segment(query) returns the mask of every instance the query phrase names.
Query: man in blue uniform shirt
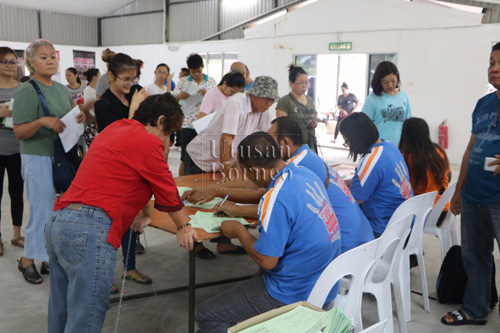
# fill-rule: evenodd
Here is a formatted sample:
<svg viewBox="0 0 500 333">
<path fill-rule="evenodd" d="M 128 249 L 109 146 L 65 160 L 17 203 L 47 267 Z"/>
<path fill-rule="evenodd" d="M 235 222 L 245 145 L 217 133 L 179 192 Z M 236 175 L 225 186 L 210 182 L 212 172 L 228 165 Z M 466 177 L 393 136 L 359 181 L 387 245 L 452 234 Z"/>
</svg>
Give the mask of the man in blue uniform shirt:
<svg viewBox="0 0 500 333">
<path fill-rule="evenodd" d="M 331 206 L 325 189 L 320 179 L 311 171 L 293 164 L 287 164 L 282 160 L 275 142 L 271 136 L 264 132 L 257 132 L 244 139 L 238 147 L 238 159 L 240 166 L 246 168 L 248 177 L 261 187 L 267 187 L 268 191 L 260 200 L 258 212 L 260 238 L 256 239 L 244 226 L 234 221 L 224 221 L 220 231 L 229 238 L 238 238 L 251 258 L 264 269 L 264 273 L 241 284 L 200 304 L 196 313 L 196 322 L 201 332 L 227 332 L 228 328 L 237 323 L 280 306 L 307 299 L 319 276 L 329 263 L 340 254 L 340 232 L 337 218 Z M 330 302 L 338 291 L 334 287 L 326 301 Z"/>
<path fill-rule="evenodd" d="M 342 239 L 342 253 L 370 241 L 374 239 L 373 231 L 367 218 L 365 217 L 358 204 L 350 192 L 349 188 L 335 170 L 325 164 L 323 160 L 317 155 L 303 142 L 301 129 L 297 121 L 290 117 L 280 117 L 273 120 L 268 132 L 274 139 L 279 146 L 283 159 L 298 166 L 302 166 L 312 171 L 320 178 L 326 189 L 333 209 L 338 219 L 340 227 Z"/>
</svg>

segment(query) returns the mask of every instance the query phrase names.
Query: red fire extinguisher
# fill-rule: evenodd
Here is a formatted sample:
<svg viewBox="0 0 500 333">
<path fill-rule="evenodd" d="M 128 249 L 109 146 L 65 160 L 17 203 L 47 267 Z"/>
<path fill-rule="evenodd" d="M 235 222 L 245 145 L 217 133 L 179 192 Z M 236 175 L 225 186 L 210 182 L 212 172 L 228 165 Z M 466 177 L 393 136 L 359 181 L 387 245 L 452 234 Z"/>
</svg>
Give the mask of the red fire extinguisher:
<svg viewBox="0 0 500 333">
<path fill-rule="evenodd" d="M 438 127 L 438 133 L 439 145 L 445 149 L 449 148 L 448 147 L 448 128 L 446 118 Z"/>
</svg>

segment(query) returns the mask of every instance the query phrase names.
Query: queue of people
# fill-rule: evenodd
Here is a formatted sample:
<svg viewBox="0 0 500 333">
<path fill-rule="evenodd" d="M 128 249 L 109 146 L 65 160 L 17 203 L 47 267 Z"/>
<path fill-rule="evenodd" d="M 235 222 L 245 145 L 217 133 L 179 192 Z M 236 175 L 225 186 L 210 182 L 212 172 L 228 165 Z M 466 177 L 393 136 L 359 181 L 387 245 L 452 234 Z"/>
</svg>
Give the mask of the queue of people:
<svg viewBox="0 0 500 333">
<path fill-rule="evenodd" d="M 230 194 L 230 200 L 214 210 L 227 216 L 255 218 L 259 223 L 259 237 L 255 236 L 236 221 L 223 221 L 217 247 L 219 253 L 248 254 L 261 268 L 260 273 L 248 281 L 201 303 L 196 312 L 196 321 L 201 332 L 226 332 L 230 326 L 266 311 L 307 298 L 321 272 L 337 256 L 382 235 L 392 214 L 401 203 L 415 195 L 432 191 L 444 192 L 451 180 L 450 164 L 444 149 L 430 140 L 429 127 L 424 119 L 413 118 L 408 95 L 400 90 L 400 72 L 392 62 L 384 61 L 378 65 L 371 83 L 373 89 L 360 112 L 354 112 L 359 102 L 344 82 L 338 104 L 341 111 L 337 130 L 343 137 L 353 162 L 358 162 L 352 181 L 346 182 L 317 155 L 316 110 L 313 99 L 308 96 L 309 76 L 303 68 L 293 65 L 289 67 L 288 83 L 291 93 L 279 97 L 277 80 L 265 75 L 251 78 L 247 65 L 237 61 L 218 84 L 204 72 L 203 59 L 197 54 L 190 54 L 175 86 L 174 74 L 164 62 L 155 67 L 155 81 L 144 88 L 138 84 L 143 61 L 106 49 L 102 56 L 108 71 L 101 75 L 97 69 L 86 72 L 88 87 L 83 86 L 74 68 L 66 69 L 67 88 L 51 79 L 59 67 L 54 46 L 48 40 L 34 40 L 25 50 L 26 65 L 33 75 L 31 84 L 19 84 L 14 78 L 17 55 L 9 48 L 0 48 L 0 117 L 13 117 L 13 129 L 0 125 L 0 180 L 7 170 L 14 235 L 10 244 L 24 248 L 24 254 L 18 262 L 18 268 L 27 282 L 38 285 L 44 281 L 40 274 L 49 274 L 51 281 L 48 326 L 49 332 L 85 330 L 91 332 L 101 331 L 109 302 L 109 292 L 118 292 L 112 284 L 117 258 L 117 248 L 122 247 L 125 279 L 141 284 L 152 284 L 152 279 L 135 267 L 136 246 L 140 243 L 137 234 L 152 221 L 152 211 L 148 203 L 153 193 L 155 197 L 155 208 L 168 213 L 177 227 L 177 243 L 188 250 L 195 250 L 199 258 L 209 259 L 215 256 L 200 243 L 185 211 L 183 200 L 195 203 Z M 463 308 L 445 315 L 441 321 L 445 325 L 485 324 L 488 316 L 493 242 L 500 241 L 499 198 L 500 151 L 498 151 L 500 94 L 495 92 L 480 99 L 474 111 L 472 135 L 464 156 L 455 195 L 443 212 L 462 213 L 462 252 L 468 279 Z M 56 198 L 52 170 L 54 150 L 53 137 L 66 129 L 61 119 L 77 104 L 82 104 L 76 122 L 86 122 L 87 130 L 89 148 L 71 186 Z M 179 176 L 207 172 L 218 172 L 223 180 L 215 186 L 192 189 L 179 196 L 168 162 L 168 154 L 175 131 L 180 131 L 181 159 Z M 500 90 L 500 42 L 492 48 L 488 77 L 491 84 Z M 30 207 L 30 215 L 24 238 L 21 234 L 24 182 Z M 198 133 L 192 122 L 213 113 L 207 127 Z M 495 168 L 493 172 L 485 170 L 485 158 L 495 156 L 486 166 Z M 269 110 L 275 102 L 277 118 L 273 120 Z M 326 299 L 329 303 L 337 293 L 336 286 Z M 16 102 L 11 112 L 7 102 L 13 97 Z M 241 171 L 246 177 L 232 177 L 234 170 Z M 51 117 L 43 115 L 45 106 L 50 110 Z M 4 251 L 0 232 L 0 257 Z M 231 243 L 232 238 L 238 239 L 242 246 Z M 39 273 L 34 260 L 42 262 Z"/>
</svg>

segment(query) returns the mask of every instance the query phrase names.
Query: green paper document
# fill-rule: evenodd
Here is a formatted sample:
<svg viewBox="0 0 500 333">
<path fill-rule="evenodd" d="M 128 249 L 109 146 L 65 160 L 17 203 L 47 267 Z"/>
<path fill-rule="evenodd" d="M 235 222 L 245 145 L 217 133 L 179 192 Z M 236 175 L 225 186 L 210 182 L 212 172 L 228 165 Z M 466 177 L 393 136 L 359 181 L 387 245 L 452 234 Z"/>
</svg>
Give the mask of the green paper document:
<svg viewBox="0 0 500 333">
<path fill-rule="evenodd" d="M 327 333 L 347 333 L 352 331 L 352 323 L 337 306 L 329 311 L 316 311 L 304 306 L 298 306 L 292 310 L 273 318 L 243 330 L 239 333 Z"/>
<path fill-rule="evenodd" d="M 228 220 L 235 220 L 239 222 L 244 225 L 250 225 L 246 220 L 242 218 L 226 217 L 221 217 L 213 216 L 213 212 L 202 212 L 198 211 L 195 215 L 191 215 L 191 225 L 194 227 L 202 228 L 208 233 L 214 233 L 220 231 L 220 227 L 223 221 Z"/>
<path fill-rule="evenodd" d="M 214 208 L 217 204 L 223 200 L 222 198 L 217 197 L 213 199 L 212 200 L 202 204 L 197 204 L 199 203 L 194 204 L 187 201 L 184 201 L 184 205 L 191 207 L 197 208 L 210 209 Z M 177 188 L 180 196 L 182 196 L 185 191 L 192 190 L 192 188 L 179 186 Z"/>
</svg>

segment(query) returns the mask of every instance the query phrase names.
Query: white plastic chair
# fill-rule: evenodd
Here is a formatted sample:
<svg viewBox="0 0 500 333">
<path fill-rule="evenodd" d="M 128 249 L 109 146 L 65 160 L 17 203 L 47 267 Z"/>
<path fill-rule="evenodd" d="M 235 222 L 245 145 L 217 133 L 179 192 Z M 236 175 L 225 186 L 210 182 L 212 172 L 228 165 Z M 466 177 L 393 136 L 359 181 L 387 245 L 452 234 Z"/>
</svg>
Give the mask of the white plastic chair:
<svg viewBox="0 0 500 333">
<path fill-rule="evenodd" d="M 404 316 L 401 291 L 397 276 L 397 272 L 404 243 L 410 231 L 410 227 L 414 212 L 413 210 L 399 220 L 393 222 L 388 226 L 380 237 L 376 255 L 376 260 L 369 272 L 368 272 L 363 291 L 374 295 L 376 299 L 379 321 L 387 320 L 387 325 L 383 331 L 389 333 L 393 333 L 393 312 L 392 307 L 391 284 L 393 284 L 394 295 L 396 303 L 399 327 L 401 333 L 406 333 L 406 323 Z M 361 311 L 359 311 L 358 318 L 361 322 Z"/>
<path fill-rule="evenodd" d="M 455 183 L 448 186 L 447 190 L 442 194 L 428 218 L 424 228 L 424 233 L 428 234 L 432 234 L 438 237 L 440 241 L 442 258 L 443 260 L 451 246 L 458 245 L 458 241 L 456 223 L 456 216 L 449 209 L 440 227 L 437 227 L 438 220 L 447 202 L 449 202 L 455 191 L 456 187 L 456 183 Z"/>
<path fill-rule="evenodd" d="M 409 268 L 410 255 L 416 255 L 417 258 L 424 306 L 425 311 L 430 312 L 430 305 L 428 295 L 428 291 L 423 250 L 423 243 L 422 241 L 425 222 L 432 210 L 437 192 L 435 191 L 416 196 L 409 199 L 404 202 L 397 208 L 388 224 L 389 226 L 393 219 L 397 220 L 412 211 L 416 212 L 412 229 L 407 243 L 403 250 L 401 257 L 401 264 L 398 271 L 399 281 L 403 298 L 403 305 L 406 321 L 411 321 L 411 297 L 410 274 L 410 266 Z"/>
<path fill-rule="evenodd" d="M 380 333 L 384 332 L 386 325 L 388 320 L 386 318 L 386 320 L 379 322 L 360 332 L 361 333 Z"/>
<path fill-rule="evenodd" d="M 356 332 L 362 331 L 362 324 L 357 316 L 361 311 L 361 303 L 363 291 L 363 287 L 367 273 L 375 261 L 379 240 L 377 239 L 364 244 L 344 253 L 332 261 L 323 271 L 311 292 L 307 301 L 316 306 L 322 308 L 328 295 L 338 280 L 347 275 L 351 275 L 348 295 L 344 296 L 344 304 L 340 307 L 344 313 L 352 322 Z"/>
</svg>

